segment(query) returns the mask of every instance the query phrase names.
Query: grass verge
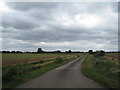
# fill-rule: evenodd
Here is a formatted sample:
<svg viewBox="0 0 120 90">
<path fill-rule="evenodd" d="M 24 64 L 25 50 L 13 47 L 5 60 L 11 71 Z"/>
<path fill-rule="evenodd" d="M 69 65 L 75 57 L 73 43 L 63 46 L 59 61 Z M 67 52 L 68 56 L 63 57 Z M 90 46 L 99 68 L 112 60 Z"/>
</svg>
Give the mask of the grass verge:
<svg viewBox="0 0 120 90">
<path fill-rule="evenodd" d="M 119 79 L 120 75 L 120 72 L 114 72 L 119 68 L 120 70 L 120 67 L 116 65 L 116 64 L 105 58 L 104 57 L 104 61 L 103 62 L 98 64 L 99 65 L 95 65 L 94 61 L 93 60 L 94 57 L 92 55 L 88 55 L 86 59 L 83 61 L 82 65 L 82 69 L 83 75 L 84 73 L 87 77 L 91 78 L 97 82 L 105 87 L 107 87 L 113 89 L 120 89 L 120 77 Z"/>
<path fill-rule="evenodd" d="M 4 86 L 1 88 L 14 88 L 22 83 L 27 81 L 31 79 L 41 75 L 47 72 L 48 72 L 48 71 L 60 66 L 69 62 L 77 58 L 77 56 L 75 56 L 68 59 L 69 58 L 66 58 L 61 59 L 61 61 L 57 62 L 59 61 L 56 61 L 54 62 L 39 68 L 36 68 L 32 70 L 30 70 L 28 69 L 31 69 L 31 65 L 27 64 L 29 65 L 24 65 L 20 66 L 16 65 L 18 66 L 14 66 L 14 69 L 11 67 L 4 69 L 3 70 L 3 74 L 8 72 L 7 71 L 11 72 L 8 70 L 10 69 L 12 71 L 10 75 L 8 73 L 7 75 L 7 80 L 5 80 L 5 78 L 2 85 Z M 23 72 L 23 70 L 21 69 L 24 69 L 28 71 Z M 10 77 L 10 80 L 8 80 L 9 79 Z"/>
</svg>

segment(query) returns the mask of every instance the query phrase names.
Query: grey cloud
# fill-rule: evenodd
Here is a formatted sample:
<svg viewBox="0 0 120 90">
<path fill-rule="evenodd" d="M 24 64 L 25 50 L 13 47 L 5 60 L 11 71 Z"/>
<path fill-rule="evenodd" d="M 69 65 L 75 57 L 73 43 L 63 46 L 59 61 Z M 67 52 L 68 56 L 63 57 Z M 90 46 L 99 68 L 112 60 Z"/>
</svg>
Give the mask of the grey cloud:
<svg viewBox="0 0 120 90">
<path fill-rule="evenodd" d="M 94 32 L 91 30 L 87 31 L 89 30 L 85 31 L 87 30 L 82 30 L 78 29 L 77 31 L 73 30 L 70 30 L 70 27 L 69 30 L 65 30 L 62 28 L 63 29 L 59 28 L 55 29 L 53 28 L 52 30 L 48 29 L 49 30 L 34 30 L 26 31 L 22 32 L 24 31 L 19 31 L 19 33 L 13 33 L 12 30 L 10 34 L 9 32 L 8 34 L 4 32 L 3 33 L 3 38 L 8 36 L 8 38 L 11 34 L 11 37 L 9 37 L 14 39 L 15 38 L 19 40 L 23 40 L 27 41 L 38 42 L 42 41 L 49 42 L 56 41 L 54 42 L 59 41 L 69 41 L 84 40 L 95 40 L 97 39 L 108 40 L 117 38 L 114 33 L 113 35 L 112 35 L 108 33 L 104 33 L 100 32 L 100 30 L 99 29 L 94 31 Z"/>
<path fill-rule="evenodd" d="M 95 49 L 104 49 L 108 50 L 112 49 L 116 49 L 117 41 L 118 37 L 117 22 L 116 13 L 117 8 L 116 5 L 117 3 L 66 3 L 54 3 L 50 2 L 50 3 L 26 2 L 16 2 L 11 3 L 7 3 L 8 7 L 13 8 L 14 12 L 3 13 L 3 19 L 2 23 L 3 29 L 3 50 L 8 49 L 12 50 L 13 49 L 30 50 L 34 50 L 39 47 L 42 47 L 46 49 L 44 50 L 62 49 L 64 50 L 69 49 L 78 50 L 87 50 L 92 48 Z M 98 15 L 104 19 L 104 23 L 100 23 L 102 24 L 98 27 L 90 28 L 86 28 L 87 26 L 82 27 L 73 25 L 67 26 L 63 25 L 61 21 L 57 20 L 58 18 L 62 19 L 62 15 L 65 13 L 66 13 L 68 14 L 71 20 L 74 19 L 75 15 L 80 13 L 83 14 L 83 13 L 92 14 Z M 38 43 L 40 42 L 52 43 L 54 42 L 58 43 L 69 42 L 70 44 L 71 45 L 56 46 L 49 46 L 41 44 L 35 45 L 33 45 Z M 104 44 L 102 47 L 96 46 L 100 44 Z M 107 11 L 109 7 L 110 11 Z M 106 13 L 102 12 L 106 10 Z M 108 15 L 111 14 L 112 12 L 112 15 Z M 15 42 L 16 44 L 13 43 Z"/>
<path fill-rule="evenodd" d="M 33 9 L 37 8 L 42 9 L 50 9 L 56 6 L 56 4 L 57 4 L 59 3 L 55 3 L 49 2 L 50 3 L 46 2 L 9 2 L 7 3 L 6 3 L 8 7 L 9 7 L 16 10 L 20 10 L 24 11 Z"/>
<path fill-rule="evenodd" d="M 2 26 L 8 28 L 8 27 L 13 27 L 18 29 L 31 29 L 31 28 L 34 28 L 34 27 L 39 26 L 36 21 L 33 22 L 33 20 L 32 17 L 30 17 L 29 16 L 27 17 L 28 16 L 16 14 L 16 13 L 12 14 L 9 16 L 9 15 L 5 15 L 4 13 L 2 18 Z M 14 14 L 16 14 L 15 16 Z M 29 17 L 29 18 L 28 17 Z"/>
<path fill-rule="evenodd" d="M 3 46 L 2 45 L 2 50 L 12 50 L 10 51 L 14 50 L 25 51 L 34 51 L 38 48 L 30 43 L 22 43 L 13 39 L 10 39 L 4 38 L 4 41 L 2 42 Z M 12 43 L 11 44 L 11 42 L 12 42 Z"/>
</svg>

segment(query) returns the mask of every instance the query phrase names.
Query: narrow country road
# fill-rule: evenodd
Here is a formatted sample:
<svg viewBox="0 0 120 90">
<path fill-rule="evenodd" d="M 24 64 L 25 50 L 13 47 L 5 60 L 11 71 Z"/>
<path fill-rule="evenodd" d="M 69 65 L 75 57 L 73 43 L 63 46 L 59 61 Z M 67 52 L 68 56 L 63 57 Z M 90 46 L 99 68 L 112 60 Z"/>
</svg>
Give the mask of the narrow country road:
<svg viewBox="0 0 120 90">
<path fill-rule="evenodd" d="M 103 88 L 103 87 L 92 80 L 83 75 L 81 71 L 81 64 L 84 59 L 86 56 L 87 55 L 83 56 L 69 63 L 57 68 L 50 71 L 46 73 L 41 76 L 31 80 L 31 81 L 28 82 L 17 87 L 18 88 Z"/>
</svg>

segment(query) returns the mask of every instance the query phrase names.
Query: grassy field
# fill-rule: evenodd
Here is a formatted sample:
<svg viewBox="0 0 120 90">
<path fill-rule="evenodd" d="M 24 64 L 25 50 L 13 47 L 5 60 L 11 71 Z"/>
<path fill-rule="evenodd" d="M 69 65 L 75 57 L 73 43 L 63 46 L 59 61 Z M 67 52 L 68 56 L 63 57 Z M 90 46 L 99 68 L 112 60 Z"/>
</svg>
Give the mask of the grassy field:
<svg viewBox="0 0 120 90">
<path fill-rule="evenodd" d="M 11 61 L 12 62 L 16 60 L 18 61 L 17 57 L 14 56 L 15 55 L 18 56 L 20 58 L 21 55 L 24 55 L 21 57 L 21 60 L 26 58 L 25 57 L 27 57 L 30 58 L 30 60 L 28 59 L 27 62 L 24 62 L 24 60 L 21 62 L 22 64 L 15 64 L 15 65 L 11 63 L 11 64 L 7 63 L 8 65 L 2 68 L 4 70 L 2 71 L 3 73 L 2 73 L 2 79 L 3 79 L 3 88 L 13 88 L 20 84 L 28 80 L 30 80 L 32 78 L 39 76 L 52 69 L 67 63 L 73 60 L 74 60 L 80 56 L 84 54 L 27 54 L 28 56 L 25 56 L 26 54 L 13 54 L 14 57 L 10 57 L 10 55 L 12 55 L 12 54 L 4 54 L 4 56 L 7 56 L 8 55 L 7 59 L 3 59 L 3 60 L 6 60 L 4 62 L 8 60 L 8 61 Z M 44 58 L 41 59 L 38 59 L 34 61 L 34 60 L 31 60 L 35 58 L 40 58 L 40 57 L 44 57 Z M 30 57 L 34 57 L 32 59 Z M 12 60 L 11 58 L 15 58 Z M 10 57 L 10 60 L 9 59 L 8 57 Z M 29 55 L 30 57 L 28 57 Z M 35 56 L 37 56 L 37 57 L 35 57 Z M 46 59 L 46 60 L 43 60 Z M 36 55 L 34 56 L 34 55 Z M 47 56 L 45 57 L 45 56 Z M 53 58 L 53 57 L 55 57 Z M 31 56 L 30 55 L 31 55 Z M 32 62 L 31 62 L 32 61 Z"/>
<path fill-rule="evenodd" d="M 116 60 L 120 59 L 120 57 L 119 59 L 120 53 L 116 53 L 112 52 L 114 53 L 106 53 L 106 57 L 110 58 L 114 60 Z"/>
<path fill-rule="evenodd" d="M 8 54 L 4 53 L 2 55 L 2 66 L 4 67 L 12 65 L 20 64 L 24 64 L 25 63 L 37 61 L 42 60 L 46 60 L 58 57 L 65 57 L 71 55 L 69 56 L 73 55 L 77 55 L 75 54 L 67 54 L 53 53 L 47 53 L 37 54 L 23 53 L 18 54 L 14 53 L 6 53 Z"/>
<path fill-rule="evenodd" d="M 83 61 L 82 66 L 82 70 L 85 75 L 91 78 L 102 85 L 109 88 L 115 88 L 119 89 L 118 88 L 120 89 L 120 77 L 119 79 L 120 75 L 120 71 L 119 73 L 120 68 L 120 64 L 115 62 L 111 62 L 113 61 L 109 59 L 105 57 L 104 56 L 103 62 L 96 65 L 93 59 L 94 58 L 93 55 L 88 55 L 86 59 Z"/>
</svg>

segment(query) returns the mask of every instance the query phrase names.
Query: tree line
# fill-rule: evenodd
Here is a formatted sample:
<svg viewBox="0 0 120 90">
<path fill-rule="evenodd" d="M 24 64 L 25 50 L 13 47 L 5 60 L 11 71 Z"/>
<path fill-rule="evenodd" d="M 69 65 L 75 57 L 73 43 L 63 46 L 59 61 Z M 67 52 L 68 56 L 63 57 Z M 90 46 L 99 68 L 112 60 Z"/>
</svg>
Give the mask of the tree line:
<svg viewBox="0 0 120 90">
<path fill-rule="evenodd" d="M 0 51 L 3 53 L 84 53 L 80 51 L 74 51 L 70 50 L 62 52 L 61 50 L 51 51 L 45 51 L 41 49 L 43 48 L 38 48 L 36 52 L 32 52 L 28 51 L 25 52 L 21 51 Z"/>
<path fill-rule="evenodd" d="M 85 53 L 82 51 L 74 51 L 70 50 L 66 51 L 63 52 L 59 50 L 53 51 L 45 51 L 41 49 L 43 48 L 38 48 L 36 52 L 32 52 L 28 51 L 25 52 L 21 51 L 0 51 L 2 53 Z M 96 52 L 100 52 L 98 51 L 89 50 L 88 53 L 91 54 L 95 54 Z M 106 52 L 105 51 L 101 50 L 99 51 L 102 53 Z M 110 52 L 109 53 L 113 53 L 112 51 Z M 117 52 L 113 52 L 115 53 L 117 53 Z M 107 53 L 109 52 L 107 52 L 105 53 Z"/>
</svg>

